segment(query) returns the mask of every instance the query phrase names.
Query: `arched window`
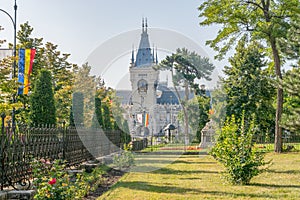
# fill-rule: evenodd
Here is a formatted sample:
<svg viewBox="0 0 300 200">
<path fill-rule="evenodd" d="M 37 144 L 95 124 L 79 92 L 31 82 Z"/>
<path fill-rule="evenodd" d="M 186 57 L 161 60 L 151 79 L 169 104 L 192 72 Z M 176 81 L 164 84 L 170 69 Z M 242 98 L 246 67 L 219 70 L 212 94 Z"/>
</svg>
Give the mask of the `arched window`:
<svg viewBox="0 0 300 200">
<path fill-rule="evenodd" d="M 137 84 L 139 94 L 140 93 L 147 93 L 148 88 L 148 84 L 146 80 L 142 79 L 140 80 L 139 80 Z"/>
</svg>

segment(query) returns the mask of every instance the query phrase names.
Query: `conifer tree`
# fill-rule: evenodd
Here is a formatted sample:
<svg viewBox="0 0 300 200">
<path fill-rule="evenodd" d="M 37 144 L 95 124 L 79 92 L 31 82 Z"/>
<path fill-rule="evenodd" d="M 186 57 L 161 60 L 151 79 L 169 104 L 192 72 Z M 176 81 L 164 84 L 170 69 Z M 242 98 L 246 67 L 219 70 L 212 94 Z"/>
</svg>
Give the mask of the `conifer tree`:
<svg viewBox="0 0 300 200">
<path fill-rule="evenodd" d="M 70 117 L 70 125 L 73 126 L 77 125 L 79 126 L 83 126 L 84 124 L 84 95 L 80 92 L 75 92 L 73 95 L 72 105 Z"/>
<path fill-rule="evenodd" d="M 103 121 L 102 110 L 101 99 L 99 97 L 95 97 L 95 111 L 92 123 L 92 127 L 97 128 L 103 127 Z"/>
<path fill-rule="evenodd" d="M 45 70 L 41 70 L 35 82 L 35 85 L 34 90 L 30 97 L 30 119 L 33 124 L 40 124 L 55 125 L 56 123 L 56 112 L 54 96 L 52 86 L 52 81 L 51 74 L 49 71 Z"/>
<path fill-rule="evenodd" d="M 234 56 L 229 59 L 231 65 L 230 67 L 226 66 L 224 72 L 227 77 L 223 81 L 225 92 L 227 96 L 225 110 L 226 108 L 226 116 L 230 116 L 234 115 L 239 119 L 244 111 L 245 113 L 245 123 L 249 122 L 251 117 L 255 116 L 255 124 L 259 133 L 263 134 L 270 130 L 274 127 L 275 111 L 272 105 L 275 98 L 275 89 L 271 83 L 271 78 L 266 71 L 262 69 L 266 67 L 267 63 L 264 59 L 265 58 L 264 54 L 260 53 L 258 44 L 253 43 L 247 46 L 246 38 L 244 37 L 238 43 Z"/>
<path fill-rule="evenodd" d="M 279 41 L 283 38 L 286 38 L 287 31 L 291 26 L 291 22 L 300 12 L 300 4 L 299 0 L 259 0 L 261 1 L 253 0 L 232 0 L 228 1 L 212 0 L 206 0 L 199 6 L 200 14 L 199 16 L 204 20 L 199 25 L 205 26 L 217 24 L 221 27 L 215 39 L 205 42 L 218 52 L 217 58 L 222 59 L 226 53 L 230 50 L 243 35 L 245 35 L 265 46 L 264 50 L 273 62 L 271 66 L 279 84 L 283 81 L 281 68 L 283 63 L 282 54 L 278 46 Z M 277 87 L 275 127 L 275 152 L 281 153 L 282 148 L 282 129 L 279 124 L 281 118 L 283 106 L 283 89 L 278 83 Z"/>
<path fill-rule="evenodd" d="M 103 109 L 103 129 L 106 130 L 111 130 L 112 128 L 111 118 L 111 114 L 109 106 L 108 106 L 106 102 L 105 105 L 104 103 L 102 107 Z"/>
<path fill-rule="evenodd" d="M 287 40 L 283 40 L 281 44 L 282 50 L 284 52 L 288 59 L 296 61 L 297 62 L 293 64 L 294 68 L 288 71 L 284 77 L 283 86 L 285 90 L 284 109 L 281 123 L 284 128 L 292 132 L 296 133 L 300 131 L 300 100 L 300 71 L 299 69 L 300 63 L 300 15 L 299 13 L 296 18 L 292 22 L 292 26 L 287 35 Z"/>
</svg>

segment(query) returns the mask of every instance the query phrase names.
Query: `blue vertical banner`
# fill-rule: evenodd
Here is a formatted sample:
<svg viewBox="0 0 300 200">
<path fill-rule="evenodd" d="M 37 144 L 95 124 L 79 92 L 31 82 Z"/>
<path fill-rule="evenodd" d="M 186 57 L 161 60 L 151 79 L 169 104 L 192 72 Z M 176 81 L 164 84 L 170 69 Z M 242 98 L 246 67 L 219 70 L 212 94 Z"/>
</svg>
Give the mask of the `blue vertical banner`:
<svg viewBox="0 0 300 200">
<path fill-rule="evenodd" d="M 18 81 L 22 86 L 21 85 L 18 89 L 18 95 L 23 94 L 24 81 L 24 77 L 25 63 L 25 49 L 19 49 L 19 56 L 18 61 L 19 59 L 18 65 L 19 69 L 18 70 Z"/>
</svg>

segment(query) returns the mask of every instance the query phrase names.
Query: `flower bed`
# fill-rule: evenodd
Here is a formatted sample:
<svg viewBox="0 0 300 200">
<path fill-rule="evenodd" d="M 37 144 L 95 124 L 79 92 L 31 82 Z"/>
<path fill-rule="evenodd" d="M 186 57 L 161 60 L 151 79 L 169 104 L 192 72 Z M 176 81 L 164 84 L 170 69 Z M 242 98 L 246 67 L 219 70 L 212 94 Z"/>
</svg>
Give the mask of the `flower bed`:
<svg viewBox="0 0 300 200">
<path fill-rule="evenodd" d="M 86 173 L 86 172 L 74 174 L 69 174 L 63 161 L 61 160 L 56 160 L 52 162 L 48 161 L 42 160 L 32 162 L 33 168 L 33 175 L 34 179 L 33 184 L 36 191 L 34 198 L 40 200 L 44 199 L 63 200 L 80 199 L 88 195 L 89 192 L 94 190 L 101 184 L 103 179 L 101 177 L 106 171 L 104 167 L 100 167 L 96 168 L 90 173 Z"/>
</svg>

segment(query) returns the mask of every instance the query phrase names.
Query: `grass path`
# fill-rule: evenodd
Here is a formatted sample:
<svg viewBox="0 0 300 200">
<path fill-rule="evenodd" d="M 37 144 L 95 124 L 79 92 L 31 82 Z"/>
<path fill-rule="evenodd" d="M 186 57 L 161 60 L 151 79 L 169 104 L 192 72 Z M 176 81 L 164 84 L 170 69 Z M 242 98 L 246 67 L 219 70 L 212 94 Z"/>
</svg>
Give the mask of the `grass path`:
<svg viewBox="0 0 300 200">
<path fill-rule="evenodd" d="M 252 179 L 251 184 L 247 186 L 234 186 L 222 183 L 219 172 L 222 171 L 222 167 L 210 156 L 206 155 L 183 155 L 174 161 L 174 157 L 170 159 L 170 164 L 167 161 L 167 155 L 163 159 L 166 164 L 160 169 L 150 172 L 130 172 L 123 176 L 120 181 L 98 199 L 109 199 L 113 200 L 120 199 L 133 200 L 164 199 L 187 199 L 191 200 L 208 199 L 281 199 L 296 200 L 300 199 L 300 152 L 296 153 L 282 154 L 267 153 L 266 160 L 272 159 L 273 164 L 267 171 Z M 151 160 L 148 164 L 154 165 L 159 162 Z"/>
</svg>

